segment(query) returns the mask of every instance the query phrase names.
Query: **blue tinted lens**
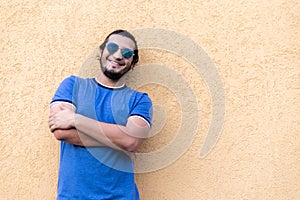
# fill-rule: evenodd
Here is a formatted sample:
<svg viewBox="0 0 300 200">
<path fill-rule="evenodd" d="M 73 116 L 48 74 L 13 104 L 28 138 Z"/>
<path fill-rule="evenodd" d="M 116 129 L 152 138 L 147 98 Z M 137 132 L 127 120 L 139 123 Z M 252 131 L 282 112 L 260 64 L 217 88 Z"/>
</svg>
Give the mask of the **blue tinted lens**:
<svg viewBox="0 0 300 200">
<path fill-rule="evenodd" d="M 121 50 L 122 56 L 126 59 L 130 59 L 133 55 L 134 54 L 133 50 L 132 50 L 128 48 L 124 48 Z M 107 49 L 110 54 L 112 54 L 118 51 L 119 47 L 117 44 L 113 43 L 109 43 L 108 45 L 107 43 Z"/>
<path fill-rule="evenodd" d="M 117 44 L 113 43 L 109 43 L 107 46 L 107 49 L 109 53 L 116 53 L 114 52 L 118 51 L 119 47 Z"/>
<path fill-rule="evenodd" d="M 133 55 L 133 51 L 132 50 L 128 48 L 124 48 L 123 50 L 122 48 L 122 56 L 126 59 L 128 59 L 132 57 Z"/>
</svg>

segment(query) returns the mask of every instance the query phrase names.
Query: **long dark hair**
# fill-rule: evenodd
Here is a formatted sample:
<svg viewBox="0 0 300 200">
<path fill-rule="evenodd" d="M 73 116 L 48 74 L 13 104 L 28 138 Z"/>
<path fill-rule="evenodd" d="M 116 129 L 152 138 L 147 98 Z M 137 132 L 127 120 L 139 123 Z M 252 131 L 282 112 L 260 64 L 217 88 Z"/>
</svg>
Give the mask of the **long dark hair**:
<svg viewBox="0 0 300 200">
<path fill-rule="evenodd" d="M 134 36 L 130 33 L 128 31 L 119 29 L 120 30 L 116 30 L 112 32 L 106 37 L 104 41 L 100 46 L 101 47 L 99 47 L 101 51 L 103 51 L 110 36 L 115 34 L 120 35 L 121 35 L 130 39 L 134 42 L 135 46 L 133 59 L 132 64 L 132 69 L 139 60 L 138 49 L 137 43 Z"/>
</svg>

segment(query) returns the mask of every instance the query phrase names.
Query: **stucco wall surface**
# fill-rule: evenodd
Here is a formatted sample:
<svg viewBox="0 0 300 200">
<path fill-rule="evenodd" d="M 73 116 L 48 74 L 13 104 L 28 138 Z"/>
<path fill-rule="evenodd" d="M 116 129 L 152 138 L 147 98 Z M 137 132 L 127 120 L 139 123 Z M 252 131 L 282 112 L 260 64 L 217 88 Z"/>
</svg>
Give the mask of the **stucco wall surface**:
<svg viewBox="0 0 300 200">
<path fill-rule="evenodd" d="M 0 1 L 0 99 L 1 105 L 0 136 L 0 199 L 6 200 L 27 199 L 55 199 L 58 164 L 59 160 L 59 144 L 53 137 L 47 127 L 50 100 L 61 80 L 69 75 L 78 74 L 85 67 L 90 66 L 97 70 L 94 53 L 96 48 L 108 33 L 119 28 L 130 30 L 145 28 L 170 30 L 191 39 L 205 51 L 215 66 L 222 81 L 225 93 L 226 111 L 222 131 L 216 144 L 207 156 L 200 158 L 200 151 L 210 126 L 212 114 L 212 103 L 210 91 L 202 75 L 197 72 L 190 62 L 177 54 L 159 49 L 141 49 L 140 66 L 152 63 L 163 65 L 184 78 L 196 97 L 196 101 L 199 109 L 194 111 L 200 116 L 195 127 L 196 133 L 189 148 L 175 161 L 163 168 L 150 172 L 137 174 L 136 179 L 143 200 L 228 200 L 252 199 L 275 200 L 293 200 L 300 199 L 300 155 L 300 41 L 299 37 L 300 23 L 299 12 L 300 6 L 298 1 L 271 0 L 261 1 L 228 0 L 224 1 L 145 0 L 127 1 L 120 0 L 110 1 L 35 0 L 11 1 Z M 145 142 L 138 152 L 153 152 L 171 143 L 181 125 L 182 110 L 178 96 L 184 95 L 184 89 L 179 90 L 177 95 L 168 87 L 153 83 L 141 86 L 137 89 L 148 92 L 158 110 L 165 109 L 154 117 L 154 127 L 158 127 L 156 135 Z M 169 81 L 168 74 L 161 75 L 159 70 L 148 73 L 157 74 L 162 80 Z M 148 77 L 145 73 L 133 78 L 141 82 Z"/>
</svg>

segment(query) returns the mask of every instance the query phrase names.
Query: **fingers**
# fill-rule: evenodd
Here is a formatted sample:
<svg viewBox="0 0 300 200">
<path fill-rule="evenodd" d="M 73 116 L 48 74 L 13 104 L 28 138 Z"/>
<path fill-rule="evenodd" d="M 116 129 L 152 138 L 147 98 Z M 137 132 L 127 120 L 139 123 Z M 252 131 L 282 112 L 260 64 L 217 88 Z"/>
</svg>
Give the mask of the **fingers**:
<svg viewBox="0 0 300 200">
<path fill-rule="evenodd" d="M 53 132 L 56 130 L 55 125 L 53 125 L 49 127 L 50 131 Z"/>
<path fill-rule="evenodd" d="M 51 122 L 50 121 L 48 125 L 50 130 L 52 133 L 55 129 L 55 125 Z"/>
<path fill-rule="evenodd" d="M 67 111 L 61 110 L 59 111 L 55 111 L 57 112 L 50 113 L 48 122 L 50 122 L 51 119 L 52 121 L 57 118 L 62 117 L 66 114 L 68 113 L 66 113 Z M 66 110 L 66 108 L 64 109 Z"/>
<path fill-rule="evenodd" d="M 48 126 L 51 132 L 53 132 L 55 129 L 54 121 L 53 120 L 53 116 L 51 115 L 48 120 Z"/>
<path fill-rule="evenodd" d="M 50 118 L 48 121 L 48 126 L 51 132 L 53 132 L 58 129 L 63 129 L 65 128 L 61 125 L 59 120 L 55 120 L 54 118 Z"/>
<path fill-rule="evenodd" d="M 48 126 L 51 132 L 55 131 L 57 128 L 57 119 L 56 121 L 57 117 L 57 113 L 53 113 L 49 116 L 48 121 Z"/>
<path fill-rule="evenodd" d="M 53 131 L 57 129 L 67 129 L 71 128 L 75 126 L 74 121 L 74 114 L 65 116 L 62 116 L 58 114 L 53 114 L 55 115 L 50 116 L 48 120 L 48 125 L 51 131 Z"/>
</svg>

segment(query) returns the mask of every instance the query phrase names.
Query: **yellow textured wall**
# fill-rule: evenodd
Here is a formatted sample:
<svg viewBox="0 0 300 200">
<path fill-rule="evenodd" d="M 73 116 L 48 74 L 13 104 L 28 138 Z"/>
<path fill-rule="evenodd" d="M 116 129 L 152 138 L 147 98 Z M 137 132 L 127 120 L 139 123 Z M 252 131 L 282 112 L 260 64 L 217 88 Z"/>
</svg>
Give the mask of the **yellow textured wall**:
<svg viewBox="0 0 300 200">
<path fill-rule="evenodd" d="M 55 199 L 59 149 L 59 143 L 53 139 L 47 128 L 48 104 L 60 81 L 67 76 L 78 73 L 89 56 L 107 34 L 117 28 L 132 30 L 143 28 L 154 28 L 167 29 L 182 34 L 191 39 L 204 49 L 215 65 L 224 85 L 226 101 L 226 115 L 221 136 L 209 155 L 200 160 L 199 153 L 209 128 L 212 104 L 208 88 L 200 75 L 194 71 L 192 65 L 177 55 L 156 49 L 146 49 L 141 52 L 141 64 L 157 63 L 168 67 L 185 79 L 197 97 L 200 118 L 196 135 L 190 147 L 180 158 L 165 168 L 151 172 L 138 174 L 136 178 L 143 200 L 173 200 L 268 199 L 273 200 L 300 199 L 300 82 L 300 42 L 299 31 L 300 27 L 299 14 L 300 6 L 298 1 L 269 0 L 265 1 L 195 1 L 158 0 L 114 1 L 30 0 L 18 1 L 0 1 L 0 57 L 1 61 L 0 88 L 1 113 L 0 128 L 1 137 L 0 144 L 0 199 L 46 199 Z M 148 92 L 155 104 L 163 105 L 167 118 L 161 131 L 142 146 L 140 152 L 152 152 L 163 147 L 171 141 L 180 125 L 180 108 L 177 97 L 167 88 L 152 83 L 139 88 Z M 141 82 L 143 77 L 137 77 Z"/>
</svg>

